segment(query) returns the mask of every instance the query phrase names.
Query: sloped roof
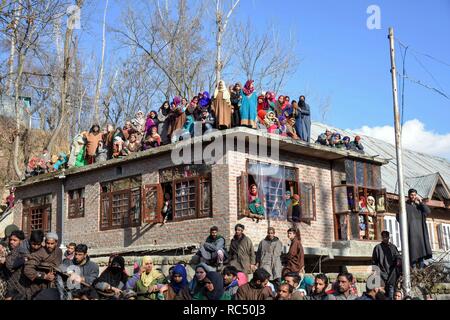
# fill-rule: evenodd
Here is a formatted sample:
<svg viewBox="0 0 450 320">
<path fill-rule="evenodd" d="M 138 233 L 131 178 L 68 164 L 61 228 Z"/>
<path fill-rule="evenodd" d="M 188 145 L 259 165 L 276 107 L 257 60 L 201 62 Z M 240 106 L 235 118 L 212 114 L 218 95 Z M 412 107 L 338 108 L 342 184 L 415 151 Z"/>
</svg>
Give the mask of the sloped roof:
<svg viewBox="0 0 450 320">
<path fill-rule="evenodd" d="M 424 192 L 437 178 L 436 174 L 438 173 L 446 185 L 450 185 L 450 162 L 443 158 L 410 150 L 403 149 L 403 170 L 405 178 L 405 189 L 409 189 L 408 182 L 414 183 L 417 185 L 423 185 L 421 192 Z M 354 132 L 333 127 L 317 122 L 312 122 L 312 130 L 311 141 L 315 141 L 319 134 L 323 133 L 327 128 L 333 131 L 341 133 L 344 136 L 348 136 L 352 138 L 357 135 L 361 136 L 364 149 L 367 155 L 372 156 L 377 156 L 383 159 L 388 160 L 388 164 L 382 166 L 381 171 L 383 188 L 384 186 L 388 193 L 398 194 L 397 177 L 397 170 L 395 146 L 389 143 L 369 136 L 358 134 Z"/>
<path fill-rule="evenodd" d="M 436 173 L 412 178 L 405 178 L 405 184 L 408 188 L 412 188 L 416 189 L 418 194 L 422 197 L 431 199 L 433 197 L 433 193 L 436 192 L 440 196 L 446 199 L 450 199 L 450 196 L 448 188 L 439 173 Z M 437 184 L 440 183 L 440 185 Z"/>
</svg>

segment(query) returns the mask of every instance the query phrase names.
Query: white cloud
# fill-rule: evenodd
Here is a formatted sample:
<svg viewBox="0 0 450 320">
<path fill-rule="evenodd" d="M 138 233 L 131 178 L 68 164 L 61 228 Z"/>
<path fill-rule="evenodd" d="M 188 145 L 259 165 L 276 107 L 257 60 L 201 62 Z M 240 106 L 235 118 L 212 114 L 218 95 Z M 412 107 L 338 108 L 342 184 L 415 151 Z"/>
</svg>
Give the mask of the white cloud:
<svg viewBox="0 0 450 320">
<path fill-rule="evenodd" d="M 425 125 L 420 121 L 416 119 L 404 122 L 402 133 L 402 141 L 404 149 L 409 149 L 415 151 L 429 154 L 439 156 L 450 159 L 450 133 L 444 134 L 439 134 L 425 129 Z M 364 126 L 361 128 L 352 130 L 352 131 L 388 142 L 394 144 L 395 144 L 394 126 L 384 126 L 374 127 Z"/>
</svg>

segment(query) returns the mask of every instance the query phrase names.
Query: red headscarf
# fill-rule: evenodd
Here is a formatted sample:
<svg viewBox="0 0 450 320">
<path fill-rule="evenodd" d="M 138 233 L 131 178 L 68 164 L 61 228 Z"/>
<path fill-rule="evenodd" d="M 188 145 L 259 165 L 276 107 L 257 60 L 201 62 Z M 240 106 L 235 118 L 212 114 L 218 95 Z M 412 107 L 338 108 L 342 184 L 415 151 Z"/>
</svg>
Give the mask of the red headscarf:
<svg viewBox="0 0 450 320">
<path fill-rule="evenodd" d="M 254 82 L 254 80 L 248 80 L 245 84 L 244 88 L 242 89 L 245 95 L 249 96 L 250 95 L 254 92 L 254 88 L 250 88 L 251 84 L 255 83 Z"/>
<path fill-rule="evenodd" d="M 264 110 L 259 110 L 258 113 L 258 117 L 263 124 L 264 122 L 264 120 L 267 112 Z"/>
<path fill-rule="evenodd" d="M 266 106 L 264 99 L 265 101 L 265 97 L 263 95 L 259 95 L 261 96 L 258 96 L 258 102 L 257 111 L 263 110 L 266 109 L 265 104 Z M 264 100 L 261 102 L 259 102 L 260 99 Z"/>
</svg>

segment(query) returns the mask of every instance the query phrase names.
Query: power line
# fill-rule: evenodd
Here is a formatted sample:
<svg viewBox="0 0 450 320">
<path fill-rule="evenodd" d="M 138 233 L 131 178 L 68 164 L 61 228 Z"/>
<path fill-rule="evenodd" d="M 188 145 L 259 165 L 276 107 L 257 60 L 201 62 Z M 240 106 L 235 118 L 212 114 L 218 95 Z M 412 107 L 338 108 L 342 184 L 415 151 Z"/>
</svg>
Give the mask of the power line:
<svg viewBox="0 0 450 320">
<path fill-rule="evenodd" d="M 420 80 L 417 80 L 406 75 L 405 76 L 404 78 L 409 80 L 411 82 L 415 83 L 433 91 L 441 95 L 449 100 L 450 100 L 450 98 L 446 93 L 442 92 L 439 90 L 433 87 L 421 82 Z M 402 77 L 402 75 L 398 72 L 397 71 L 398 76 Z"/>
<path fill-rule="evenodd" d="M 450 63 L 444 61 L 440 59 L 434 57 L 428 54 L 424 53 L 421 52 L 414 49 L 409 49 L 412 51 L 419 54 L 429 58 L 437 62 L 447 66 L 450 67 Z M 398 39 L 395 39 L 400 45 L 404 47 L 408 47 L 397 38 Z"/>
<path fill-rule="evenodd" d="M 445 91 L 444 90 L 442 87 L 433 75 L 422 63 L 413 52 L 412 54 L 415 59 L 419 64 L 429 75 L 435 82 L 441 91 Z"/>
<path fill-rule="evenodd" d="M 419 64 L 431 77 L 440 89 L 436 89 L 436 88 L 427 84 L 423 83 L 419 80 L 409 77 L 406 73 L 405 66 L 406 54 L 408 49 L 411 51 L 424 55 L 431 57 L 432 56 L 425 54 L 421 53 L 416 50 L 410 48 L 398 39 L 395 39 L 401 47 L 405 48 L 405 52 L 400 50 L 402 56 L 403 64 L 403 74 L 401 75 L 397 72 L 398 76 L 402 79 L 402 98 L 401 96 L 402 104 L 402 109 L 401 113 L 402 123 L 403 124 L 404 100 L 404 80 L 406 79 L 413 83 L 417 84 L 435 92 L 444 97 L 450 100 L 449 96 L 447 95 L 445 91 L 433 75 L 420 61 L 417 56 L 413 54 L 414 57 Z M 450 67 L 450 64 L 440 61 L 441 63 L 446 64 Z M 433 57 L 434 60 L 440 60 Z"/>
</svg>

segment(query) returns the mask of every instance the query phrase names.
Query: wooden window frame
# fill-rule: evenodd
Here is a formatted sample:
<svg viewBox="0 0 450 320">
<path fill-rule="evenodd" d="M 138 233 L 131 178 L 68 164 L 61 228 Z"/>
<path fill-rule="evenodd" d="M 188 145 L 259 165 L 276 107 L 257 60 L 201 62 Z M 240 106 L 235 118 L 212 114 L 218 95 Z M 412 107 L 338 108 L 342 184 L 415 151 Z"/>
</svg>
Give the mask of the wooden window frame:
<svg viewBox="0 0 450 320">
<path fill-rule="evenodd" d="M 51 208 L 51 204 L 46 204 L 42 205 L 28 207 L 23 209 L 22 221 L 22 225 L 26 235 L 30 235 L 32 230 L 38 230 L 37 228 L 33 228 L 32 221 L 32 211 L 37 210 L 43 210 L 42 215 L 42 229 L 39 230 L 41 230 L 45 233 L 50 231 Z"/>
<path fill-rule="evenodd" d="M 142 197 L 139 201 L 140 210 L 139 211 L 139 217 L 135 223 L 133 220 L 133 215 L 131 209 L 131 202 L 133 194 L 132 195 L 133 191 L 138 191 L 141 198 L 141 193 L 142 187 L 138 188 L 130 188 L 122 190 L 111 192 L 101 193 L 100 202 L 100 231 L 106 231 L 111 230 L 128 228 L 137 227 L 141 226 L 142 214 Z M 112 223 L 113 199 L 114 196 L 120 194 L 128 194 L 128 217 L 129 223 L 125 225 L 125 219 L 122 213 L 122 222 L 120 226 L 113 226 Z M 108 198 L 109 203 L 108 218 L 108 226 L 104 226 L 103 220 L 102 219 L 104 198 Z"/>
<path fill-rule="evenodd" d="M 210 218 L 213 216 L 212 209 L 213 205 L 212 196 L 212 182 L 211 175 L 206 176 L 197 176 L 174 180 L 172 183 L 172 221 L 175 222 L 189 220 L 197 219 Z M 189 181 L 194 181 L 195 183 L 196 196 L 195 197 L 195 215 L 184 217 L 180 217 L 182 218 L 176 216 L 176 183 L 188 182 Z M 202 181 L 209 181 L 210 187 L 210 205 L 211 207 L 208 215 L 204 215 L 201 213 L 203 204 L 202 191 Z"/>
<path fill-rule="evenodd" d="M 71 190 L 68 193 L 68 219 L 72 219 L 83 218 L 85 215 L 85 205 L 84 188 L 79 189 Z M 76 199 L 71 199 L 70 196 L 70 192 L 79 192 L 82 191 L 83 197 L 79 197 Z M 75 207 L 74 212 L 71 212 L 71 208 Z"/>
<path fill-rule="evenodd" d="M 142 205 L 141 214 L 142 212 L 142 222 L 147 224 L 156 223 L 162 223 L 163 221 L 162 209 L 164 204 L 164 193 L 162 189 L 161 184 L 150 184 L 148 185 L 144 185 L 142 189 L 141 201 Z M 157 203 L 153 220 L 151 217 L 151 214 L 148 209 L 147 202 L 147 196 L 146 196 L 148 192 L 156 192 L 156 199 Z"/>
</svg>

